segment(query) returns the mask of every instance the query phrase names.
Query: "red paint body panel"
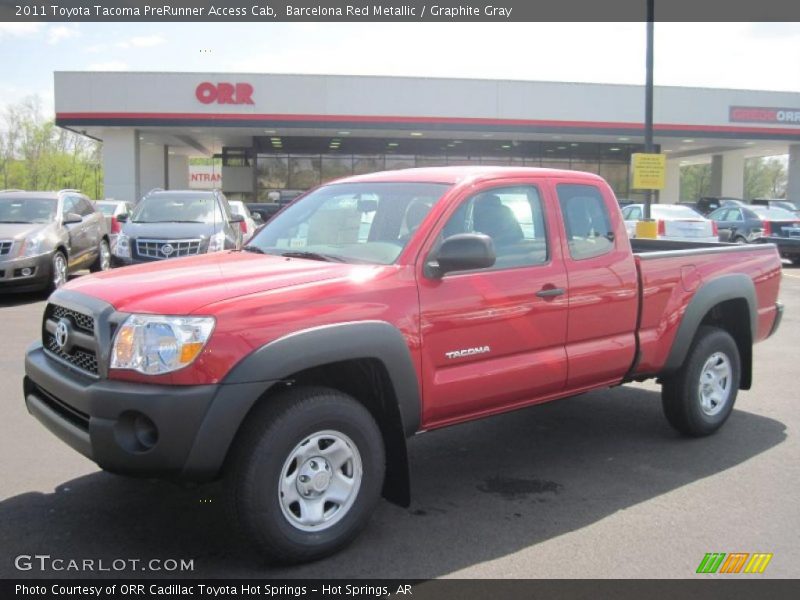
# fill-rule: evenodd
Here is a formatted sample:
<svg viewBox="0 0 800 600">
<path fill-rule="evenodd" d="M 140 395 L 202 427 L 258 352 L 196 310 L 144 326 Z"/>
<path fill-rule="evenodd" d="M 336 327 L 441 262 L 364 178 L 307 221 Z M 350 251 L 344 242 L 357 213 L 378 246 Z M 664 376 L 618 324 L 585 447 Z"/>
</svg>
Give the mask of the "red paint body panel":
<svg viewBox="0 0 800 600">
<path fill-rule="evenodd" d="M 663 367 L 683 315 L 696 290 L 711 279 L 730 273 L 746 273 L 755 283 L 758 305 L 758 339 L 766 338 L 774 324 L 781 266 L 776 250 L 767 248 L 740 249 L 735 254 L 692 252 L 644 260 L 632 252 L 614 194 L 602 179 L 592 174 L 544 169 L 484 167 L 448 167 L 379 173 L 349 178 L 344 181 L 411 181 L 447 183 L 453 186 L 430 210 L 394 265 L 387 266 L 351 265 L 237 252 L 228 252 L 141 265 L 81 278 L 69 284 L 70 289 L 105 300 L 122 312 L 210 315 L 216 318 L 215 332 L 199 358 L 187 368 L 163 376 L 149 376 L 127 371 L 112 371 L 111 378 L 138 382 L 184 385 L 220 382 L 238 362 L 263 345 L 298 331 L 335 323 L 374 320 L 389 322 L 404 335 L 415 368 L 422 402 L 421 429 L 434 428 L 622 382 L 634 363 L 638 343 L 640 357 L 636 373 L 655 375 Z M 489 187 L 535 185 L 541 198 L 549 246 L 547 262 L 540 265 L 452 274 L 441 279 L 425 276 L 425 262 L 445 222 L 463 200 Z M 595 185 L 611 215 L 613 246 L 607 254 L 584 260 L 571 259 L 556 190 L 559 183 Z M 564 296 L 541 298 L 535 292 L 551 288 L 564 288 Z M 452 358 L 445 353 L 478 347 L 491 350 Z"/>
</svg>

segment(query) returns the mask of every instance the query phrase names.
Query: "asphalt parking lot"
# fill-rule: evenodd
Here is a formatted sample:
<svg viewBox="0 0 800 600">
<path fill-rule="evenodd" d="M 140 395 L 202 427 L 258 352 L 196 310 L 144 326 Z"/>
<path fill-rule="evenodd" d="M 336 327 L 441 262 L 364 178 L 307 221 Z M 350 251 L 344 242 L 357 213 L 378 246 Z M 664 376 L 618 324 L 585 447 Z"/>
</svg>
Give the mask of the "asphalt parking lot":
<svg viewBox="0 0 800 600">
<path fill-rule="evenodd" d="M 775 554 L 764 574 L 746 577 L 798 577 L 800 561 L 798 495 L 800 491 L 800 445 L 798 441 L 797 340 L 800 335 L 800 268 L 785 267 L 781 297 L 787 308 L 781 330 L 755 350 L 755 382 L 752 390 L 740 393 L 732 418 L 716 436 L 697 440 L 681 439 L 662 418 L 658 386 L 651 383 L 614 388 L 420 436 L 411 442 L 413 505 L 407 510 L 382 502 L 366 531 L 354 544 L 336 556 L 314 564 L 291 568 L 268 567 L 233 538 L 225 518 L 219 485 L 181 487 L 165 482 L 129 479 L 106 474 L 51 435 L 26 413 L 21 390 L 24 350 L 38 335 L 44 302 L 41 296 L 1 297 L 0 400 L 0 577 L 94 576 L 90 573 L 16 571 L 13 558 L 22 554 L 43 554 L 66 559 L 193 558 L 195 571 L 179 575 L 199 577 L 596 578 L 690 578 L 706 552 L 767 552 Z"/>
</svg>

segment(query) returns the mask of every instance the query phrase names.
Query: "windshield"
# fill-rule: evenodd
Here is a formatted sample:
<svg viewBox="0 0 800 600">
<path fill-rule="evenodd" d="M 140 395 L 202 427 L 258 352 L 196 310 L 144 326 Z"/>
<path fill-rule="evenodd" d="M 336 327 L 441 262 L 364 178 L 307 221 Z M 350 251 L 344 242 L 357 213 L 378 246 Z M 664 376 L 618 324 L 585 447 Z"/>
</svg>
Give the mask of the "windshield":
<svg viewBox="0 0 800 600">
<path fill-rule="evenodd" d="M 352 183 L 330 185 L 319 188 L 286 209 L 270 221 L 250 243 L 246 249 L 268 254 L 302 256 L 319 260 L 330 260 L 361 263 L 390 264 L 394 262 L 431 208 L 444 194 L 450 185 L 433 183 Z"/>
<path fill-rule="evenodd" d="M 771 208 L 754 206 L 752 209 L 759 217 L 774 220 L 796 220 L 797 216 L 793 213 L 787 210 L 780 208 Z"/>
<path fill-rule="evenodd" d="M 131 216 L 131 221 L 137 223 L 182 222 L 210 223 L 223 221 L 223 216 L 214 196 L 209 194 L 195 196 L 183 194 L 157 194 L 143 199 L 136 207 Z"/>
<path fill-rule="evenodd" d="M 57 207 L 57 200 L 52 198 L 0 198 L 0 223 L 51 223 L 55 218 Z"/>
</svg>

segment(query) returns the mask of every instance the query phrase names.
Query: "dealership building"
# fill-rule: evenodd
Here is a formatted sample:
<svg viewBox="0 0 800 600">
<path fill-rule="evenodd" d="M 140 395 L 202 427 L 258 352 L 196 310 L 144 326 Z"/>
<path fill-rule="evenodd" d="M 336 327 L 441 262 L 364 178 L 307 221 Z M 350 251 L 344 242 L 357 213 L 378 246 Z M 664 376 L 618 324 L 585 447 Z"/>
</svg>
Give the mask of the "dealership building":
<svg viewBox="0 0 800 600">
<path fill-rule="evenodd" d="M 220 157 L 220 173 L 204 173 L 203 179 L 220 184 L 228 196 L 263 201 L 272 190 L 304 190 L 337 177 L 381 170 L 440 165 L 517 165 L 574 169 L 596 172 L 608 180 L 620 198 L 642 198 L 642 192 L 631 188 L 630 155 L 643 150 L 644 90 L 642 86 L 468 79 L 226 73 L 56 72 L 55 77 L 56 124 L 102 141 L 106 197 L 135 201 L 152 188 L 179 189 L 190 187 L 190 157 Z M 711 195 L 743 197 L 745 159 L 753 157 L 789 154 L 789 197 L 800 201 L 800 93 L 673 87 L 654 88 L 654 143 L 667 158 L 666 187 L 658 194 L 661 202 L 679 201 L 680 166 L 691 163 L 711 163 Z"/>
</svg>

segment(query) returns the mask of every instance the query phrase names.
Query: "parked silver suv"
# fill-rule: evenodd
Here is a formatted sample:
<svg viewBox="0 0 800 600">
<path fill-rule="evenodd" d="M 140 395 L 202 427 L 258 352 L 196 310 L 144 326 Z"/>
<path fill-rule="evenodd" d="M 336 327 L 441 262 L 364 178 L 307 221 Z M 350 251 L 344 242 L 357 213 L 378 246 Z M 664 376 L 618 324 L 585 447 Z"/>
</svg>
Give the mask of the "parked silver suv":
<svg viewBox="0 0 800 600">
<path fill-rule="evenodd" d="M 17 291 L 53 290 L 64 284 L 71 272 L 87 268 L 94 272 L 109 269 L 111 256 L 108 231 L 105 218 L 87 197 L 76 190 L 65 190 L 49 192 L 28 192 L 16 190 L 1 190 L 0 195 L 0 292 Z"/>
</svg>

